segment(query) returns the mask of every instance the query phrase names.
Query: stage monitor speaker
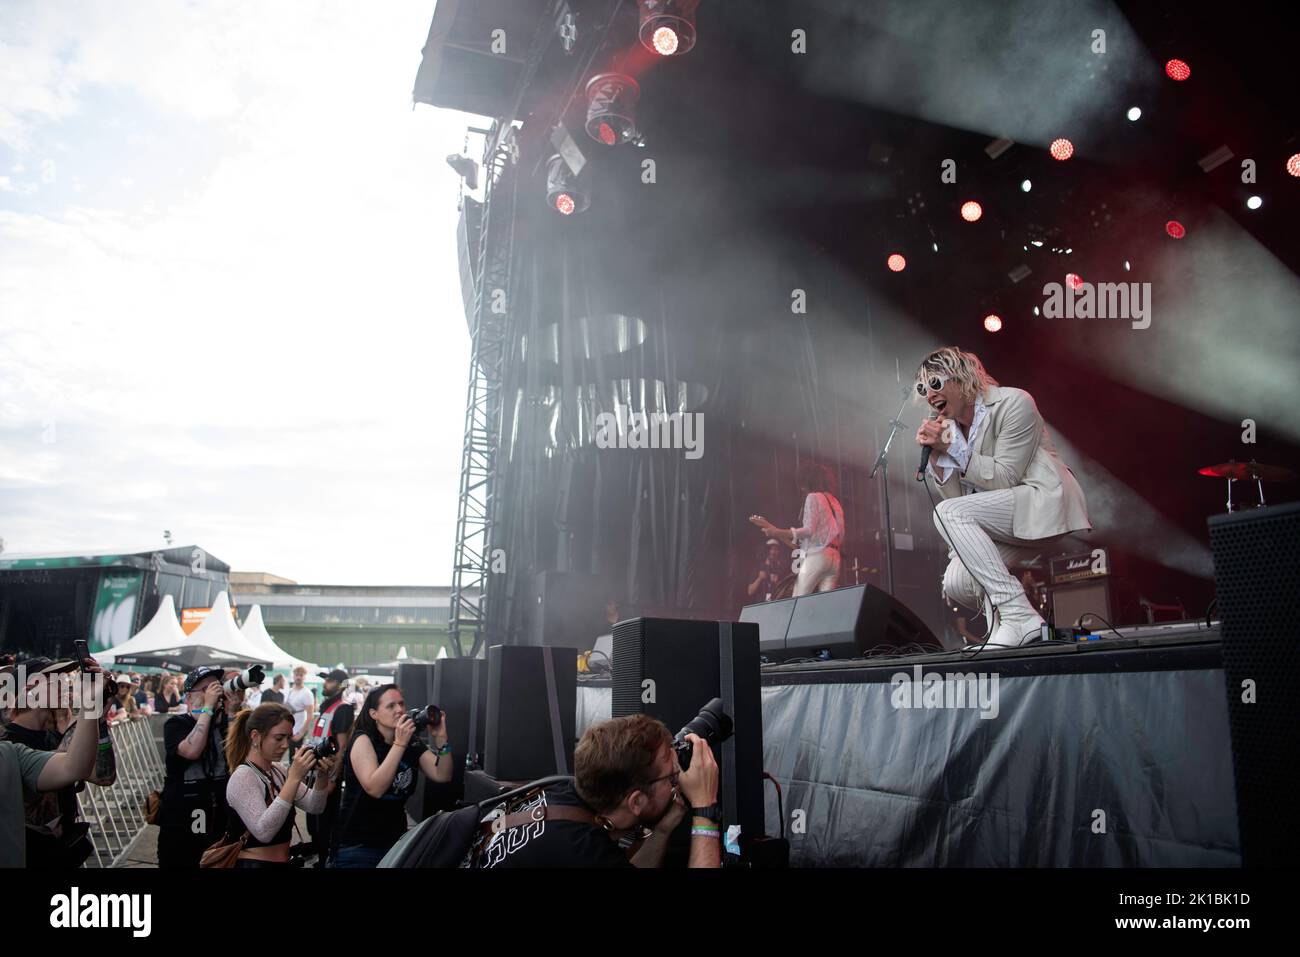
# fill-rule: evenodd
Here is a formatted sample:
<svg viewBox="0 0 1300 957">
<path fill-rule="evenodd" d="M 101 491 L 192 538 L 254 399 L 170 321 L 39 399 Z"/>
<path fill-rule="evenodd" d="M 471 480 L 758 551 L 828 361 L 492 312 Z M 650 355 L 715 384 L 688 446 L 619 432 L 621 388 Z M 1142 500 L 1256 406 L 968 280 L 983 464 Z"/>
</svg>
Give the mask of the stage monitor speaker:
<svg viewBox="0 0 1300 957">
<path fill-rule="evenodd" d="M 1300 584 L 1300 502 L 1212 516 L 1208 521 L 1219 611 L 1243 865 L 1250 867 L 1293 867 L 1300 854 L 1300 839 L 1294 823 L 1294 778 L 1284 770 L 1293 765 L 1300 750 Z"/>
<path fill-rule="evenodd" d="M 786 639 L 796 604 L 799 599 L 787 598 L 748 605 L 743 607 L 740 617 L 740 622 L 755 623 L 759 626 L 760 646 L 760 653 L 772 657 L 783 657 Z"/>
<path fill-rule="evenodd" d="M 546 571 L 535 576 L 526 616 L 524 631 L 527 645 L 572 647 L 584 651 L 592 649 L 596 638 L 611 631 L 606 606 L 611 596 L 603 580 L 598 576 L 572 572 Z"/>
<path fill-rule="evenodd" d="M 715 697 L 721 698 L 734 726 L 733 736 L 714 750 L 720 768 L 719 797 L 725 825 L 740 825 L 742 843 L 761 839 L 765 832 L 762 762 L 763 757 L 758 626 L 754 623 L 638 618 L 617 623 L 613 632 L 614 672 L 611 717 L 621 717 L 642 713 L 661 720 L 673 735 L 698 714 L 702 707 Z M 688 819 L 684 838 L 689 842 Z"/>
<path fill-rule="evenodd" d="M 1084 617 L 1083 625 L 1090 628 L 1109 627 L 1099 620 L 1112 621 L 1109 598 L 1109 579 L 1103 577 L 1073 584 L 1054 586 L 1048 590 L 1054 628 L 1066 629 L 1074 627 L 1080 618 Z"/>
<path fill-rule="evenodd" d="M 576 715 L 577 648 L 567 647 L 538 647 L 495 645 L 488 649 L 486 732 L 483 769 L 489 777 L 504 781 L 525 782 L 552 775 L 572 774 Z"/>
<path fill-rule="evenodd" d="M 926 625 L 904 605 L 885 592 L 868 584 L 860 584 L 767 604 L 778 605 L 792 604 L 783 642 L 776 638 L 786 611 L 784 607 L 769 612 L 759 605 L 745 606 L 741 620 L 757 620 L 770 626 L 771 638 L 765 630 L 761 652 L 771 660 L 828 655 L 839 658 L 859 657 L 877 646 L 904 646 L 918 644 L 942 645 Z"/>
</svg>

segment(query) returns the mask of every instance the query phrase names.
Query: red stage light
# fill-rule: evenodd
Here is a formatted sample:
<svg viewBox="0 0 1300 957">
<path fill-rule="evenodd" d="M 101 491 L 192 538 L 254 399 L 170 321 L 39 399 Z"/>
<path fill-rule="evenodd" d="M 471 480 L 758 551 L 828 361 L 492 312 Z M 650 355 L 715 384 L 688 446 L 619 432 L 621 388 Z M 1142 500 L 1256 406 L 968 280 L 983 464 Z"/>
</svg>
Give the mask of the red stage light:
<svg viewBox="0 0 1300 957">
<path fill-rule="evenodd" d="M 890 270 L 895 272 L 899 272 L 903 271 L 906 265 L 906 259 L 900 254 L 895 253 L 890 255 L 887 260 L 887 265 Z"/>
<path fill-rule="evenodd" d="M 1293 176 L 1300 177 L 1300 153 L 1291 156 L 1287 161 L 1286 168 L 1288 173 Z"/>
<path fill-rule="evenodd" d="M 961 208 L 961 215 L 963 219 L 969 222 L 974 222 L 980 219 L 982 215 L 982 207 L 978 202 L 972 201 L 966 201 Z"/>
<path fill-rule="evenodd" d="M 617 143 L 618 137 L 613 128 L 607 122 L 600 122 L 598 129 L 599 140 L 607 145 L 613 146 Z"/>
<path fill-rule="evenodd" d="M 1166 63 L 1165 70 L 1166 74 L 1172 79 L 1176 81 L 1183 81 L 1190 77 L 1190 66 L 1185 62 L 1178 59 L 1171 59 Z"/>
<path fill-rule="evenodd" d="M 1186 233 L 1185 227 L 1179 222 L 1175 220 L 1171 220 L 1166 223 L 1165 228 L 1166 233 L 1171 237 L 1176 239 L 1180 239 L 1184 237 Z"/>
<path fill-rule="evenodd" d="M 996 314 L 990 314 L 983 319 L 984 327 L 988 332 L 995 333 L 999 331 L 1002 327 L 1002 320 Z"/>
<path fill-rule="evenodd" d="M 566 193 L 560 193 L 555 200 L 555 206 L 558 211 L 565 215 L 571 215 L 575 210 L 575 203 L 572 197 Z"/>
<path fill-rule="evenodd" d="M 1066 278 L 1067 283 L 1074 289 L 1078 289 L 1082 287 L 1083 281 L 1080 275 L 1073 273 L 1067 273 Z"/>
<path fill-rule="evenodd" d="M 678 50 L 679 40 L 676 31 L 666 26 L 654 30 L 652 42 L 655 49 L 661 55 L 668 56 L 673 54 Z"/>
<path fill-rule="evenodd" d="M 1068 139 L 1058 138 L 1051 143 L 1049 148 L 1050 152 L 1054 159 L 1061 161 L 1067 160 L 1073 155 L 1074 149 L 1073 145 Z"/>
</svg>

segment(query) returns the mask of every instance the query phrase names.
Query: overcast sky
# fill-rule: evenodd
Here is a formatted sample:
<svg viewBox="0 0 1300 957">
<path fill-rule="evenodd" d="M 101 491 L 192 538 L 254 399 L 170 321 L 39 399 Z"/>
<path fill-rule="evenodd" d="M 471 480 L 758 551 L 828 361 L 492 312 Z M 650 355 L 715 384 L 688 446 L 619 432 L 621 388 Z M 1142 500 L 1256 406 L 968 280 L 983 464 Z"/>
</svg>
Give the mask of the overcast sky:
<svg viewBox="0 0 1300 957">
<path fill-rule="evenodd" d="M 0 24 L 0 534 L 7 553 L 158 546 L 169 528 L 177 544 L 198 544 L 239 570 L 264 570 L 305 583 L 440 584 L 449 583 L 469 346 L 454 248 L 457 179 L 443 158 L 461 150 L 470 117 L 423 106 L 412 112 L 410 94 L 434 7 L 434 0 L 186 3 L 170 0 L 66 4 L 4 0 Z"/>
</svg>

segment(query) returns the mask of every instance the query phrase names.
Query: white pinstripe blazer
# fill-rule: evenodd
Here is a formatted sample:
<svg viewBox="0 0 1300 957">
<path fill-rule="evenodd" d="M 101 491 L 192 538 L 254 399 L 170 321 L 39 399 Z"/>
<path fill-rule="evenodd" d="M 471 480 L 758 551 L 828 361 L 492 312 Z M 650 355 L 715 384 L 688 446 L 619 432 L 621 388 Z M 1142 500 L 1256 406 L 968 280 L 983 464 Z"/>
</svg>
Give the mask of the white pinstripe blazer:
<svg viewBox="0 0 1300 957">
<path fill-rule="evenodd" d="M 994 386 L 985 393 L 986 414 L 965 472 L 965 480 L 981 490 L 1012 489 L 1014 496 L 1013 535 L 1030 540 L 1054 537 L 1074 531 L 1091 530 L 1084 494 L 1072 472 L 1061 460 L 1052 443 L 1048 431 L 1031 395 L 1022 389 Z M 955 469 L 944 484 L 935 482 L 943 499 L 954 498 L 961 494 L 960 478 Z"/>
</svg>

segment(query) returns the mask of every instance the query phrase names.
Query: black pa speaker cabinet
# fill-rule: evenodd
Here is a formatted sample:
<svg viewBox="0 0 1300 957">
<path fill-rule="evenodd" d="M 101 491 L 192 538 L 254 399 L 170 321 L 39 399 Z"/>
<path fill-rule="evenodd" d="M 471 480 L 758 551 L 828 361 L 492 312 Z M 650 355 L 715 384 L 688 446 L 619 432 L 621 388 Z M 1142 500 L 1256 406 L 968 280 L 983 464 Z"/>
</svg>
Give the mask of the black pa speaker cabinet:
<svg viewBox="0 0 1300 957">
<path fill-rule="evenodd" d="M 922 621 L 905 606 L 887 593 L 867 583 L 765 604 L 791 606 L 783 640 L 776 638 L 787 613 L 785 608 L 769 610 L 757 605 L 746 606 L 742 612 L 742 621 L 756 620 L 763 628 L 762 653 L 773 660 L 818 656 L 823 652 L 838 658 L 858 657 L 878 646 L 903 646 L 915 644 L 942 644 Z"/>
<path fill-rule="evenodd" d="M 449 743 L 455 755 L 463 756 L 474 766 L 481 766 L 486 736 L 487 691 L 488 663 L 484 658 L 442 658 L 435 663 L 434 673 L 433 702 L 447 712 Z"/>
<path fill-rule="evenodd" d="M 719 798 L 726 826 L 741 825 L 742 853 L 746 843 L 762 838 L 765 832 L 762 762 L 763 753 L 759 655 L 759 627 L 754 623 L 638 618 L 617 623 L 613 631 L 614 669 L 611 717 L 622 717 L 642 713 L 661 720 L 673 735 L 699 713 L 700 709 L 715 697 L 721 698 L 734 726 L 733 736 L 713 751 L 720 767 Z M 682 826 L 689 831 L 689 817 Z"/>
<path fill-rule="evenodd" d="M 610 632 L 606 606 L 611 596 L 603 580 L 598 576 L 573 572 L 545 571 L 535 576 L 524 628 L 525 644 L 536 646 L 558 646 L 574 648 L 584 651 L 592 648 L 597 637 Z"/>
<path fill-rule="evenodd" d="M 576 716 L 577 649 L 570 647 L 539 647 L 495 645 L 488 650 L 487 704 L 484 770 L 489 777 L 504 781 L 526 782 L 554 774 L 572 774 Z"/>
<path fill-rule="evenodd" d="M 434 698 L 435 665 L 431 663 L 399 664 L 393 682 L 401 689 L 407 710 L 419 708 L 438 703 Z M 406 803 L 407 814 L 415 821 L 419 822 L 436 810 L 439 800 L 447 797 L 448 786 L 429 781 L 423 774 L 416 774 L 416 789 Z M 427 730 L 418 735 L 426 745 L 430 744 Z"/>
<path fill-rule="evenodd" d="M 1300 853 L 1300 839 L 1294 823 L 1294 776 L 1285 772 L 1300 753 L 1300 559 L 1300 502 L 1215 516 L 1208 519 L 1219 611 L 1243 865 L 1251 867 L 1292 867 Z"/>
</svg>

